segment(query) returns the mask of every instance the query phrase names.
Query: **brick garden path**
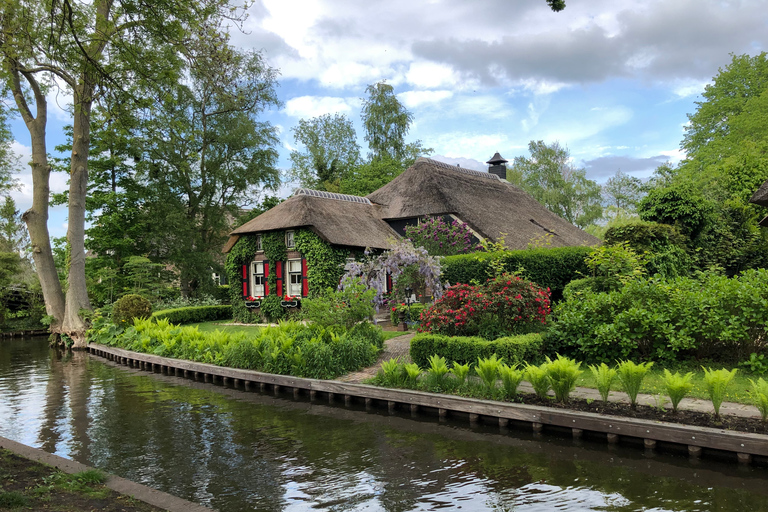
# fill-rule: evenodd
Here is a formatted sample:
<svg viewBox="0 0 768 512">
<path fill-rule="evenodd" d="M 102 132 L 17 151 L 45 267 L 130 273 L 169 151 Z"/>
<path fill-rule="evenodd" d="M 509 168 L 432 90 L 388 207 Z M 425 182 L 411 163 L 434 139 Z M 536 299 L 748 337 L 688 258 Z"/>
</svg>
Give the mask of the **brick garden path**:
<svg viewBox="0 0 768 512">
<path fill-rule="evenodd" d="M 410 341 L 416 333 L 406 333 L 406 334 L 386 340 L 384 350 L 374 365 L 363 369 L 340 377 L 335 380 L 352 383 L 361 383 L 365 380 L 374 377 L 377 373 L 383 361 L 393 358 L 399 357 L 401 362 L 406 363 L 411 362 L 409 353 L 410 345 Z"/>
</svg>

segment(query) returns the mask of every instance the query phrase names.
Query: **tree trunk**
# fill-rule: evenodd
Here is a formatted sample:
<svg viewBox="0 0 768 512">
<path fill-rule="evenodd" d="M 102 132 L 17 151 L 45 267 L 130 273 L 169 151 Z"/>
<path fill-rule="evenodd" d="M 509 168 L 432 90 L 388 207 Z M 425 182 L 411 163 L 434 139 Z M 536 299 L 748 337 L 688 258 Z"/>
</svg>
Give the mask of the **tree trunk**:
<svg viewBox="0 0 768 512">
<path fill-rule="evenodd" d="M 60 332 L 65 310 L 65 301 L 52 253 L 48 228 L 48 212 L 50 191 L 49 180 L 51 169 L 47 159 L 46 135 L 47 113 L 47 102 L 34 77 L 29 74 L 23 74 L 33 92 L 36 105 L 36 117 L 33 116 L 24 96 L 21 84 L 21 75 L 15 63 L 6 59 L 5 63 L 11 73 L 11 88 L 17 105 L 30 134 L 32 150 L 31 166 L 33 182 L 33 206 L 23 214 L 22 218 L 28 227 L 35 266 L 41 286 L 47 314 L 53 317 L 50 328 L 53 333 Z"/>
<path fill-rule="evenodd" d="M 62 331 L 74 341 L 73 348 L 84 348 L 86 344 L 85 333 L 87 326 L 81 315 L 81 310 L 91 310 L 86 286 L 85 269 L 84 228 L 88 173 L 88 159 L 90 139 L 90 117 L 94 87 L 86 74 L 75 91 L 75 106 L 73 130 L 73 143 L 70 173 L 70 183 L 67 238 L 70 251 L 70 262 L 68 272 L 68 285 Z"/>
</svg>

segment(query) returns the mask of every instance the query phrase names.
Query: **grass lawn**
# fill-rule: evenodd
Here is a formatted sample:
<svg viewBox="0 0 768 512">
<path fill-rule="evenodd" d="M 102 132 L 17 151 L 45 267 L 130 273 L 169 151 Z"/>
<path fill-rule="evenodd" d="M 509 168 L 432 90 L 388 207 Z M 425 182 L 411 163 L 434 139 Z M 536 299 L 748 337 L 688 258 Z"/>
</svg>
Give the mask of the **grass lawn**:
<svg viewBox="0 0 768 512">
<path fill-rule="evenodd" d="M 728 386 L 724 400 L 730 402 L 734 402 L 752 405 L 749 395 L 750 386 L 749 377 L 756 381 L 758 377 L 745 372 L 740 369 Z M 655 395 L 662 394 L 666 395 L 664 384 L 664 368 L 656 362 L 652 369 L 644 378 L 640 393 Z M 691 372 L 695 374 L 692 380 L 693 388 L 686 397 L 693 398 L 709 399 L 703 379 L 704 373 L 701 367 L 692 367 L 680 371 L 681 374 Z M 576 385 L 582 387 L 596 388 L 596 383 L 587 365 L 581 365 L 584 372 L 580 377 Z M 610 388 L 615 391 L 623 391 L 617 378 Z M 713 365 L 712 370 L 719 370 L 722 366 Z M 676 370 L 670 370 L 673 374 Z"/>
</svg>

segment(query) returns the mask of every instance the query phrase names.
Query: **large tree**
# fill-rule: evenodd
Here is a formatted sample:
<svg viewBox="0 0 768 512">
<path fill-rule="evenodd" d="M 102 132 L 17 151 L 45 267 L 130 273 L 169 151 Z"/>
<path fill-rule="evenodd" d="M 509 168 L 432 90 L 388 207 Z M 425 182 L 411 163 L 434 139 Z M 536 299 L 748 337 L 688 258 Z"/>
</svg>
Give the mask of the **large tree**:
<svg viewBox="0 0 768 512">
<path fill-rule="evenodd" d="M 571 161 L 568 149 L 556 142 L 547 145 L 544 141 L 530 141 L 528 146 L 530 157 L 515 157 L 512 167 L 507 171 L 507 179 L 512 183 L 524 189 L 549 210 L 577 226 L 583 228 L 593 223 L 602 216 L 601 189 L 597 183 L 586 178 L 586 169 L 575 167 Z"/>
<path fill-rule="evenodd" d="M 194 34 L 216 37 L 225 17 L 232 17 L 233 12 L 225 0 L 97 0 L 81 3 L 68 0 L 3 0 L 0 18 L 0 55 L 3 75 L 15 100 L 16 106 L 30 133 L 32 150 L 33 205 L 24 215 L 30 234 L 36 268 L 41 282 L 47 313 L 53 317 L 52 331 L 68 335 L 77 347 L 84 347 L 86 324 L 80 312 L 91 308 L 86 287 L 84 236 L 91 112 L 94 103 L 102 96 L 122 91 L 122 84 L 140 82 L 179 82 L 178 66 L 171 65 L 185 49 L 185 45 Z M 50 167 L 46 142 L 47 108 L 46 92 L 48 88 L 61 86 L 72 94 L 73 141 L 71 154 L 67 241 L 69 250 L 66 297 L 56 272 L 47 225 L 48 213 Z"/>
<path fill-rule="evenodd" d="M 291 151 L 290 156 L 292 167 L 290 173 L 292 178 L 305 187 L 321 190 L 338 191 L 341 178 L 351 171 L 360 161 L 360 148 L 357 142 L 357 135 L 350 119 L 345 114 L 327 114 L 306 120 L 301 118 L 297 127 L 292 128 L 295 143 L 304 149 Z"/>
</svg>

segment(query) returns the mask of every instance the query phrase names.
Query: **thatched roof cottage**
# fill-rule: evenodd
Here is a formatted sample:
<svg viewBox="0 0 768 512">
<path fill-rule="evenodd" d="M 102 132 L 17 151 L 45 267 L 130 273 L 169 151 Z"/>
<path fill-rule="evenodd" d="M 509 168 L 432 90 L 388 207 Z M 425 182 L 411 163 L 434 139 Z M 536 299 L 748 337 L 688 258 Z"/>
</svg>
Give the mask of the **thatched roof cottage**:
<svg viewBox="0 0 768 512">
<path fill-rule="evenodd" d="M 365 248 L 386 249 L 391 239 L 404 236 L 406 226 L 415 225 L 427 215 L 466 223 L 478 240 L 497 241 L 503 233 L 505 244 L 511 250 L 526 248 L 530 242 L 547 237 L 550 247 L 589 245 L 600 243 L 597 239 L 549 211 L 526 192 L 503 179 L 506 170 L 498 153 L 490 161 L 490 172 L 481 172 L 450 165 L 427 158 L 420 158 L 398 177 L 366 197 L 353 196 L 299 188 L 292 197 L 234 230 L 223 252 L 230 251 L 239 238 L 248 235 L 259 237 L 267 233 L 284 232 L 288 252 L 286 261 L 275 265 L 280 281 L 286 283 L 286 294 L 307 296 L 306 279 L 308 264 L 303 255 L 295 250 L 293 232 L 300 229 L 309 229 L 332 246 L 355 252 Z M 249 270 L 243 266 L 243 295 L 257 297 L 270 294 L 261 284 L 270 273 L 264 270 L 266 257 L 257 251 Z M 289 276 L 290 272 L 302 272 L 301 276 Z"/>
<path fill-rule="evenodd" d="M 750 200 L 751 203 L 757 204 L 768 208 L 768 180 L 761 185 L 761 186 L 753 195 Z M 760 221 L 759 225 L 766 227 L 768 227 L 768 215 Z"/>
</svg>

